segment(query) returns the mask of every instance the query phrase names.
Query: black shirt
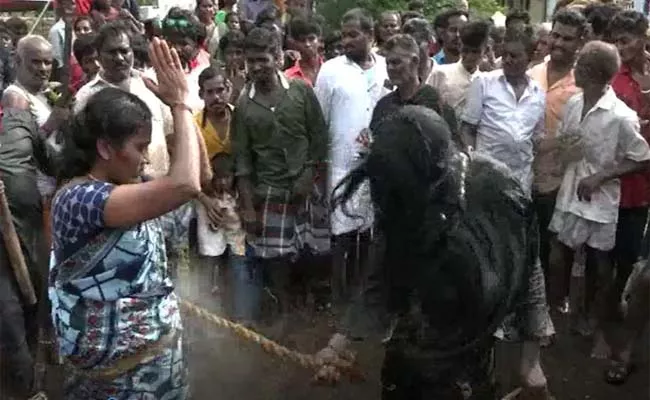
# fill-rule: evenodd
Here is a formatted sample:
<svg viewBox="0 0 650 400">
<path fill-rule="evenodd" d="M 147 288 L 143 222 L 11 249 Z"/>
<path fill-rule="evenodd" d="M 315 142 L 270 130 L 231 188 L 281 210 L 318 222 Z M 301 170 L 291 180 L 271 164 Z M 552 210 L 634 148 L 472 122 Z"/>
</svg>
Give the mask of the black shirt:
<svg viewBox="0 0 650 400">
<path fill-rule="evenodd" d="M 437 90 L 431 86 L 423 84 L 411 98 L 405 100 L 400 97 L 399 88 L 380 99 L 374 108 L 370 126 L 370 130 L 374 133 L 377 127 L 382 120 L 391 115 L 404 106 L 409 105 L 414 105 L 426 107 L 435 111 L 447 122 L 454 137 L 456 140 L 457 134 L 457 122 L 454 110 L 442 101 Z"/>
</svg>

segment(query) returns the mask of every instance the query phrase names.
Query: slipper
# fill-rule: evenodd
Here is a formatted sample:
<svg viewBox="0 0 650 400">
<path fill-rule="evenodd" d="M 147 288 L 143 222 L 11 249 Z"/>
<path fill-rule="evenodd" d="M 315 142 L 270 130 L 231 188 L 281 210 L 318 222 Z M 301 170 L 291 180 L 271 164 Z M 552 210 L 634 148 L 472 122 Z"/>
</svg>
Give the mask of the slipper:
<svg viewBox="0 0 650 400">
<path fill-rule="evenodd" d="M 635 366 L 631 363 L 627 363 L 619 361 L 612 361 L 612 363 L 605 372 L 605 381 L 610 384 L 615 385 L 621 385 L 625 383 L 629 377 L 635 370 Z"/>
</svg>

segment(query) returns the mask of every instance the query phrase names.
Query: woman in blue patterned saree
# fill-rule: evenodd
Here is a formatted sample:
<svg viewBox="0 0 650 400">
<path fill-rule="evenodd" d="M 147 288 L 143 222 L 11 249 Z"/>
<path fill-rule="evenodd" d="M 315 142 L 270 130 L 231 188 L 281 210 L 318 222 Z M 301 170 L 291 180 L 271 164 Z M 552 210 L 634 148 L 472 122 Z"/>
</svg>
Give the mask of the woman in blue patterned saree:
<svg viewBox="0 0 650 400">
<path fill-rule="evenodd" d="M 200 145 L 186 101 L 188 89 L 178 55 L 164 43 L 155 39 L 150 48 L 151 57 L 160 85 L 160 97 L 171 107 L 175 129 L 174 142 L 175 155 L 167 176 L 145 182 L 141 176 L 151 135 L 151 113 L 145 104 L 135 96 L 116 88 L 107 88 L 94 95 L 82 111 L 74 117 L 64 148 L 61 178 L 65 182 L 53 201 L 53 254 L 50 277 L 53 314 L 61 354 L 72 372 L 66 387 L 66 399 L 109 399 L 132 400 L 185 399 L 188 395 L 187 375 L 182 352 L 182 328 L 177 299 L 168 273 L 164 239 L 181 225 L 179 221 L 188 215 L 188 204 L 200 191 Z"/>
</svg>

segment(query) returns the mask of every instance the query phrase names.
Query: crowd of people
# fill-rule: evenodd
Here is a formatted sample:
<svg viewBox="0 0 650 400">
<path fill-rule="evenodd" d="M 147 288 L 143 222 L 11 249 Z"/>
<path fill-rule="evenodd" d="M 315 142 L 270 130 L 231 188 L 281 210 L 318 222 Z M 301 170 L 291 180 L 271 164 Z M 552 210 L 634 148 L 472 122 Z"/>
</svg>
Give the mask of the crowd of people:
<svg viewBox="0 0 650 400">
<path fill-rule="evenodd" d="M 231 318 L 281 341 L 290 329 L 288 319 L 297 309 L 330 307 L 340 319 L 339 331 L 316 357 L 324 364 L 317 378 L 334 382 L 341 376 L 332 360 L 349 359 L 350 343 L 386 329 L 382 399 L 495 399 L 493 347 L 497 339 L 521 343 L 522 398 L 550 399 L 539 350 L 552 344 L 556 332 L 551 318 L 569 314 L 571 331 L 593 339 L 592 357 L 612 359 L 604 379 L 622 385 L 632 371 L 633 348 L 650 315 L 650 269 L 639 260 L 647 257 L 646 229 L 650 199 L 650 54 L 647 50 L 648 19 L 641 13 L 608 4 L 560 4 L 549 23 L 532 25 L 528 12 L 512 10 L 501 28 L 489 20 L 473 18 L 465 7 L 443 10 L 430 21 L 420 0 L 410 2 L 408 11 L 385 11 L 375 17 L 363 9 L 347 10 L 337 26 L 330 26 L 301 0 L 247 2 L 198 0 L 194 12 L 173 6 L 162 19 L 141 20 L 136 0 L 57 1 L 49 38 L 28 33 L 27 23 L 15 17 L 0 22 L 0 173 L 39 304 L 28 305 L 14 278 L 6 244 L 0 243 L 0 366 L 2 387 L 26 397 L 33 389 L 37 331 L 44 328 L 56 338 L 56 349 L 68 372 L 66 399 L 186 399 L 189 393 L 179 302 L 174 290 L 174 252 L 187 247 L 210 262 L 206 273 Z M 66 55 L 66 25 L 73 26 L 72 52 Z M 584 282 L 584 296 L 571 300 L 571 293 Z"/>
</svg>

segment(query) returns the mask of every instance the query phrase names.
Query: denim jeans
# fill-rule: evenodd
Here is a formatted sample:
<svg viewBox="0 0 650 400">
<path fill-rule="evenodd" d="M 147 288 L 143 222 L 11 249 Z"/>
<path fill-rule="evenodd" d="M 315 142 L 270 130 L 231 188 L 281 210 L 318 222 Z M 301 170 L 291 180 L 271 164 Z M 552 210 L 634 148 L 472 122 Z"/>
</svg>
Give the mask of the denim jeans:
<svg viewBox="0 0 650 400">
<path fill-rule="evenodd" d="M 246 322 L 254 321 L 258 320 L 260 311 L 260 301 L 262 289 L 262 279 L 260 270 L 254 262 L 253 253 L 252 249 L 247 246 L 246 252 L 246 256 L 239 256 L 231 253 L 228 257 L 228 262 L 232 292 L 232 302 L 233 316 L 236 320 Z"/>
</svg>

